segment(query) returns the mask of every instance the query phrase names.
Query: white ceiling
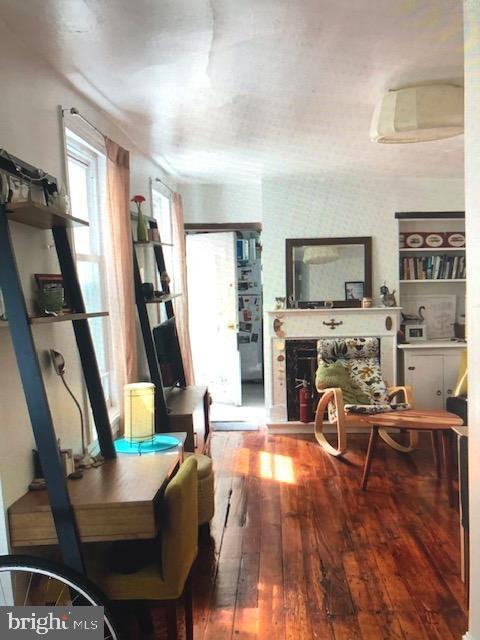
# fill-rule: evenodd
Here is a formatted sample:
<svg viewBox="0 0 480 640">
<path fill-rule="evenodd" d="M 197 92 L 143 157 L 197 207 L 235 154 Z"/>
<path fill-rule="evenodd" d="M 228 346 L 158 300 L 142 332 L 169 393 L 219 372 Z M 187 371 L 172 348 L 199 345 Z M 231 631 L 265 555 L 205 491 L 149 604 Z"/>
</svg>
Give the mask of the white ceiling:
<svg viewBox="0 0 480 640">
<path fill-rule="evenodd" d="M 272 174 L 371 172 L 381 176 L 458 177 L 463 176 L 463 136 L 443 141 L 409 145 L 378 145 L 369 141 L 370 122 L 375 103 L 387 89 L 417 82 L 439 79 L 463 82 L 462 2 L 455 0 L 20 0 L 0 0 L 0 18 L 33 51 L 43 57 L 77 88 L 114 117 L 144 151 L 161 162 L 165 161 L 184 177 L 215 182 L 253 181 Z"/>
</svg>

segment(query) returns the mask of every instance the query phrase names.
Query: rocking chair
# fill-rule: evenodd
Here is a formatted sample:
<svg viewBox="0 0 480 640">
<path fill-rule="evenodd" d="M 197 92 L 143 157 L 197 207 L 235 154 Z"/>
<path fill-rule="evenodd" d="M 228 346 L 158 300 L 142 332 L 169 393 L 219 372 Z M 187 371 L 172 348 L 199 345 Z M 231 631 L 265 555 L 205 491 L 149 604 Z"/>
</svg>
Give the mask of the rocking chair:
<svg viewBox="0 0 480 640">
<path fill-rule="evenodd" d="M 414 401 L 411 387 L 405 386 L 387 387 L 382 377 L 380 366 L 380 350 L 378 338 L 352 338 L 320 339 L 317 344 L 318 362 L 334 363 L 340 361 L 347 370 L 353 383 L 364 395 L 368 396 L 370 403 L 361 405 L 345 404 L 342 389 L 337 387 L 333 388 L 320 388 L 317 382 L 317 391 L 321 394 L 316 411 L 314 428 L 316 440 L 330 455 L 339 456 L 347 451 L 347 428 L 352 427 L 369 427 L 364 417 L 377 413 L 414 408 Z M 380 429 L 379 434 L 388 445 L 400 452 L 408 453 L 416 448 L 418 441 L 418 432 L 409 431 L 409 441 L 407 445 L 395 441 L 385 429 Z M 337 446 L 332 445 L 326 438 L 323 431 L 325 411 L 329 422 L 337 426 Z"/>
</svg>

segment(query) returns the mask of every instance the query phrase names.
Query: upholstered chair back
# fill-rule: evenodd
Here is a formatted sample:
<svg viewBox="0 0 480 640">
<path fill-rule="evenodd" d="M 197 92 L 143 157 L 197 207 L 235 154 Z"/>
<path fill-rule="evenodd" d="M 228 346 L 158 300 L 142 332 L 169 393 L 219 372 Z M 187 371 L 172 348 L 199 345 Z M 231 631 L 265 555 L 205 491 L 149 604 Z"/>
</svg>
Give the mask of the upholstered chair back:
<svg viewBox="0 0 480 640">
<path fill-rule="evenodd" d="M 352 380 L 370 399 L 370 404 L 388 404 L 389 400 L 385 382 L 382 377 L 380 362 L 380 343 L 378 338 L 372 337 L 357 337 L 353 338 L 325 338 L 317 341 L 317 358 L 319 364 L 322 360 L 328 363 L 339 362 L 346 368 Z"/>
</svg>

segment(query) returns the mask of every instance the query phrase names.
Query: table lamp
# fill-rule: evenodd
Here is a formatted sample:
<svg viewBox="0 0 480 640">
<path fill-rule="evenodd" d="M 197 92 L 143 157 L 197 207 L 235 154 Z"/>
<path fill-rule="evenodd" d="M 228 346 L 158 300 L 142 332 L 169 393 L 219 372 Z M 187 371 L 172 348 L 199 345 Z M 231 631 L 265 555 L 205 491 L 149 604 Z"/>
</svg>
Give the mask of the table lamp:
<svg viewBox="0 0 480 640">
<path fill-rule="evenodd" d="M 125 419 L 124 424 L 124 437 L 115 441 L 116 453 L 141 455 L 147 453 L 156 453 L 181 445 L 180 441 L 176 438 L 171 436 L 155 434 L 155 387 L 153 383 L 132 383 L 124 386 Z"/>
<path fill-rule="evenodd" d="M 154 384 L 146 382 L 128 384 L 124 386 L 125 426 L 124 425 L 125 439 L 137 442 L 141 442 L 153 438 L 154 434 L 154 422 L 155 412 L 154 408 L 155 390 Z"/>
</svg>

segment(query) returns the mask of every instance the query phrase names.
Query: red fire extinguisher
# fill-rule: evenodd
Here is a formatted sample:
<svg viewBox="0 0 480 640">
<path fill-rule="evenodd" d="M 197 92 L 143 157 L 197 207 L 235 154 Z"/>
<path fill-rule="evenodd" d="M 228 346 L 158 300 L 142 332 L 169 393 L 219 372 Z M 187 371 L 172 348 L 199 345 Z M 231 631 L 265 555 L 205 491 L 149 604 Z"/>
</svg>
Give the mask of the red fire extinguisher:
<svg viewBox="0 0 480 640">
<path fill-rule="evenodd" d="M 309 423 L 311 420 L 311 397 L 308 380 L 304 379 L 300 381 L 302 383 L 296 388 L 299 388 L 299 415 L 301 423 Z"/>
</svg>

